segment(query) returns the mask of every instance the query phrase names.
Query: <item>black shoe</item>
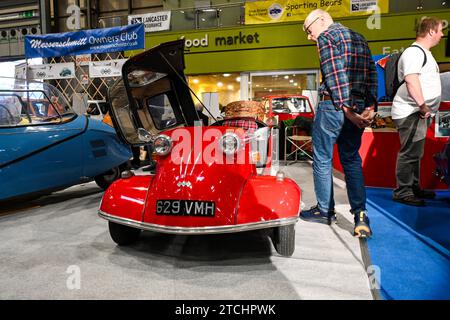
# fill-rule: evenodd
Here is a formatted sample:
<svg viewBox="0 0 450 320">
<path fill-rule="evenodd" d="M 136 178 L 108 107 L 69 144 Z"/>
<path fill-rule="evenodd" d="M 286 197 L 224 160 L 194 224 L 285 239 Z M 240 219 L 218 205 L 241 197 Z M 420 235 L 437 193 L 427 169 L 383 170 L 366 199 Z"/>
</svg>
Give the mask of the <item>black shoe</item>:
<svg viewBox="0 0 450 320">
<path fill-rule="evenodd" d="M 322 223 L 330 225 L 332 221 L 336 221 L 336 215 L 334 209 L 330 210 L 326 213 L 322 212 L 318 207 L 318 205 L 311 207 L 310 209 L 301 211 L 300 215 L 299 216 L 302 220 L 314 222 Z"/>
<path fill-rule="evenodd" d="M 425 201 L 415 196 L 406 196 L 402 197 L 394 195 L 393 198 L 394 201 L 409 205 L 416 206 L 425 206 Z"/>
<path fill-rule="evenodd" d="M 433 191 L 421 189 L 414 189 L 413 192 L 415 197 L 425 199 L 433 199 L 436 197 L 436 193 Z"/>
<path fill-rule="evenodd" d="M 354 229 L 354 236 L 360 238 L 368 238 L 372 236 L 372 232 L 370 226 L 370 222 L 365 211 L 361 211 L 360 213 L 354 215 L 355 226 Z"/>
</svg>

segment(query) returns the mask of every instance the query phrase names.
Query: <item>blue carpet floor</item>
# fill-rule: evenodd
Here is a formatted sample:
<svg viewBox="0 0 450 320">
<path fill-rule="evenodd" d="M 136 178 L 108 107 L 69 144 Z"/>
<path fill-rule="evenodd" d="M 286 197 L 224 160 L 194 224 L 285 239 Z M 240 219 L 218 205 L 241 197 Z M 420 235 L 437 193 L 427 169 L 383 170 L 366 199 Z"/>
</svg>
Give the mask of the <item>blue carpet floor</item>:
<svg viewBox="0 0 450 320">
<path fill-rule="evenodd" d="M 392 201 L 392 189 L 367 188 L 367 204 L 374 235 L 368 242 L 369 251 L 372 264 L 380 268 L 380 292 L 384 299 L 450 299 L 450 205 L 447 201 L 450 197 L 450 191 L 439 191 L 436 200 L 427 200 L 427 207 L 408 206 Z"/>
</svg>

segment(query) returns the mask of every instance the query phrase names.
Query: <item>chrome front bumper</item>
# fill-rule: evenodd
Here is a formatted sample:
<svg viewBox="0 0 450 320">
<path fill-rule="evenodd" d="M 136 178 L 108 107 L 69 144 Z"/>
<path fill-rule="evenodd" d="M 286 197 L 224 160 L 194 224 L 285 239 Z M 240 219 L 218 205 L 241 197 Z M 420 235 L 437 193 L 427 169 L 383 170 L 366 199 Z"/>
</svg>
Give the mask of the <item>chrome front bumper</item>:
<svg viewBox="0 0 450 320">
<path fill-rule="evenodd" d="M 184 235 L 216 234 L 241 232 L 289 225 L 294 224 L 298 221 L 298 217 L 287 218 L 275 220 L 252 223 L 236 225 L 199 227 L 180 227 L 166 226 L 140 222 L 133 220 L 110 215 L 99 210 L 97 215 L 109 221 L 138 229 L 164 233 Z"/>
</svg>

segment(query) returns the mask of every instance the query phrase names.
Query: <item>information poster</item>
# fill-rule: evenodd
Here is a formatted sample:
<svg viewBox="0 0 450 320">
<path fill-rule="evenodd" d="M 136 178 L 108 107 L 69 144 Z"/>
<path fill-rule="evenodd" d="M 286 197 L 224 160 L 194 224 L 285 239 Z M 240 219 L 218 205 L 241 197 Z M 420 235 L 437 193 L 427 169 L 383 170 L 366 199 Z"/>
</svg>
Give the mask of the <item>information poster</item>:
<svg viewBox="0 0 450 320">
<path fill-rule="evenodd" d="M 285 22 L 304 21 L 308 14 L 315 9 L 321 9 L 328 12 L 334 18 L 354 16 L 367 15 L 374 13 L 388 13 L 389 9 L 389 0 L 333 0 L 329 1 L 321 0 L 281 0 L 277 1 L 263 1 L 247 2 L 245 5 L 245 25 L 256 24 Z"/>
<path fill-rule="evenodd" d="M 75 66 L 73 62 L 67 63 L 46 64 L 40 65 L 32 65 L 28 66 L 28 79 L 40 79 L 44 80 L 61 79 L 69 79 L 75 77 Z"/>
</svg>

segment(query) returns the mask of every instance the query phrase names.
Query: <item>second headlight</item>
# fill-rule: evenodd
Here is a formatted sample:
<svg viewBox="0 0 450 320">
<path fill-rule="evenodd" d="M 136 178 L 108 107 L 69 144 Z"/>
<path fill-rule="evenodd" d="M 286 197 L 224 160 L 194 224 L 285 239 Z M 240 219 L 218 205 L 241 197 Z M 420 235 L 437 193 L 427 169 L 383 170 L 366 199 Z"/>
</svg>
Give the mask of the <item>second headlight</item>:
<svg viewBox="0 0 450 320">
<path fill-rule="evenodd" d="M 172 141 L 170 137 L 166 135 L 158 135 L 155 139 L 153 143 L 154 145 L 154 150 L 158 155 L 162 156 L 166 155 L 171 151 L 172 147 Z"/>
<path fill-rule="evenodd" d="M 230 155 L 236 153 L 239 149 L 241 145 L 241 142 L 239 137 L 234 133 L 225 133 L 220 139 L 219 144 L 220 148 L 225 154 Z"/>
</svg>

